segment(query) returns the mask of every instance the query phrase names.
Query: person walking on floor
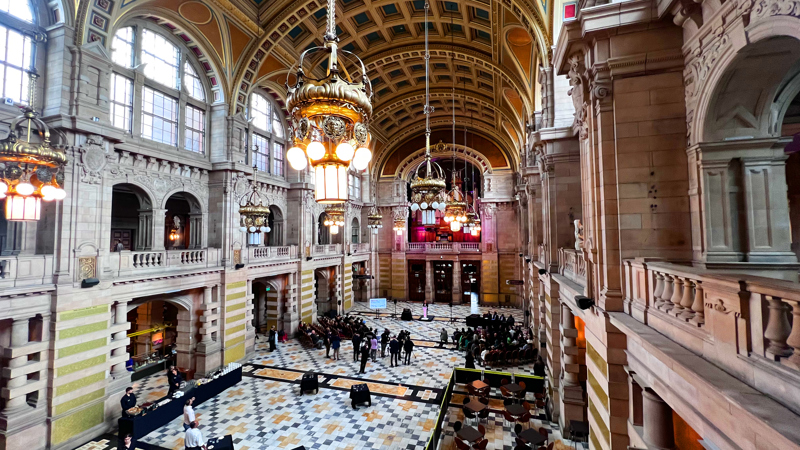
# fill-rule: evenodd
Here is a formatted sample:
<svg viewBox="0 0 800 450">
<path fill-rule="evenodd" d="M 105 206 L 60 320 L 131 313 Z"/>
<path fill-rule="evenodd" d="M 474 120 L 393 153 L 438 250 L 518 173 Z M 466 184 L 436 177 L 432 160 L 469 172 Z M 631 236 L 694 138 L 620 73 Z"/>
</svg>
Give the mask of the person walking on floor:
<svg viewBox="0 0 800 450">
<path fill-rule="evenodd" d="M 190 424 L 190 428 L 186 432 L 184 441 L 186 450 L 207 450 L 207 448 L 201 432 L 197 427 L 198 425 L 196 421 L 195 421 Z"/>
<path fill-rule="evenodd" d="M 357 361 L 359 360 L 359 356 L 361 340 L 361 336 L 357 332 L 353 334 L 352 340 L 354 353 L 354 357 L 353 361 Z"/>
<path fill-rule="evenodd" d="M 192 404 L 195 399 L 196 398 L 192 397 L 186 400 L 183 412 L 183 420 L 184 418 L 183 425 L 184 431 L 190 430 L 190 424 L 196 421 L 196 419 Z"/>
<path fill-rule="evenodd" d="M 333 348 L 333 359 L 336 360 L 340 360 L 339 355 L 340 341 L 341 341 L 339 336 L 337 332 L 333 332 L 330 339 L 331 345 L 332 350 Z"/>
<path fill-rule="evenodd" d="M 269 332 L 269 351 L 272 352 L 276 350 L 277 334 L 276 329 L 275 331 L 275 326 L 272 326 Z"/>
<path fill-rule="evenodd" d="M 324 337 L 324 343 L 326 350 L 326 358 L 330 358 L 330 354 L 331 344 L 330 339 L 331 333 L 327 331 Z"/>
<path fill-rule="evenodd" d="M 376 362 L 377 354 L 379 343 L 377 338 L 374 334 L 371 339 L 370 342 L 370 356 L 372 360 L 372 362 Z"/>
<path fill-rule="evenodd" d="M 389 343 L 390 353 L 390 357 L 391 367 L 399 366 L 399 358 L 400 350 L 401 346 L 399 341 L 397 340 L 396 336 L 392 336 L 392 337 Z"/>
<path fill-rule="evenodd" d="M 365 371 L 366 365 L 369 359 L 370 351 L 370 345 L 366 342 L 365 341 L 361 349 L 361 361 L 360 372 L 358 373 L 365 374 Z"/>
<path fill-rule="evenodd" d="M 448 335 L 446 329 L 443 328 L 440 334 L 440 348 L 442 348 L 447 344 L 448 340 Z"/>
<path fill-rule="evenodd" d="M 465 368 L 470 369 L 475 369 L 475 362 L 473 354 L 470 350 L 466 352 L 465 363 Z"/>
<path fill-rule="evenodd" d="M 388 329 L 385 329 L 384 333 L 381 336 L 381 358 L 384 358 L 387 345 L 388 345 L 389 341 L 390 334 Z"/>
<path fill-rule="evenodd" d="M 407 336 L 404 342 L 403 346 L 405 353 L 405 364 L 410 364 L 411 360 L 411 355 L 413 350 L 414 344 L 412 340 L 411 341 L 410 336 Z"/>
</svg>

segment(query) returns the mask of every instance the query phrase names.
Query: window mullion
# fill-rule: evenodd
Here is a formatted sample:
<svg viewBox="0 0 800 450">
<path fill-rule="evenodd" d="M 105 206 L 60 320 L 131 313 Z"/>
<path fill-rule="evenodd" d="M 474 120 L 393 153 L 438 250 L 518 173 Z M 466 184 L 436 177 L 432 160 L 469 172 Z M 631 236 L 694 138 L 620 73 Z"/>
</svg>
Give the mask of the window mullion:
<svg viewBox="0 0 800 450">
<path fill-rule="evenodd" d="M 187 95 L 181 90 L 178 99 L 177 128 L 177 148 L 185 150 L 190 150 L 185 147 L 185 134 L 188 123 L 186 119 L 187 107 Z"/>
<path fill-rule="evenodd" d="M 133 96 L 133 113 L 132 136 L 138 137 L 142 137 L 142 125 L 143 103 L 144 77 L 143 73 L 136 71 L 134 79 Z"/>
</svg>

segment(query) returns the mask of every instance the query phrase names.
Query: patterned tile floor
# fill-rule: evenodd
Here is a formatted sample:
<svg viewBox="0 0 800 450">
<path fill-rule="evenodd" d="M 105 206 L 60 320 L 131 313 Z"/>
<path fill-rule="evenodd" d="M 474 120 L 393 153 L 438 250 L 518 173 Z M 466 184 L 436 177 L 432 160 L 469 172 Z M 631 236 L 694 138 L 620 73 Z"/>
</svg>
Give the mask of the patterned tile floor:
<svg viewBox="0 0 800 450">
<path fill-rule="evenodd" d="M 360 364 L 353 361 L 352 343 L 342 342 L 341 359 L 337 361 L 326 358 L 324 349 L 303 348 L 295 339 L 279 345 L 276 352 L 270 354 L 264 341 L 258 343 L 254 357 L 244 365 L 243 381 L 195 409 L 204 437 L 217 437 L 232 433 L 237 450 L 282 448 L 289 449 L 302 445 L 309 449 L 423 449 L 435 424 L 443 391 L 453 367 L 463 365 L 463 354 L 450 348 L 438 348 L 438 339 L 442 326 L 451 334 L 457 328 L 467 327 L 462 319 L 476 306 L 453 306 L 453 316 L 461 318 L 459 322 L 449 324 L 450 308 L 446 305 L 430 305 L 428 313 L 436 318 L 433 322 L 412 321 L 408 322 L 389 317 L 363 316 L 367 326 L 381 330 L 388 327 L 394 335 L 402 329 L 408 330 L 416 344 L 412 364 L 390 367 L 388 356 L 367 364 L 366 374 L 357 374 Z M 183 449 L 183 433 L 180 417 L 141 439 L 143 443 L 170 449 Z M 155 375 L 136 382 L 134 387 L 140 403 L 159 399 L 166 394 L 164 375 Z M 349 385 L 358 382 L 368 382 L 372 394 L 373 406 L 352 410 L 349 398 Z M 318 394 L 298 395 L 300 379 L 303 373 L 312 370 L 319 373 L 320 389 Z M 416 317 L 422 314 L 421 304 L 397 303 L 398 312 L 409 306 Z M 357 303 L 350 314 L 362 314 L 371 312 L 366 303 Z M 519 373 L 533 373 L 530 364 L 503 369 Z M 517 322 L 522 320 L 522 312 L 505 308 L 497 310 L 499 315 L 513 313 Z M 460 410 L 456 409 L 446 420 L 456 421 Z M 481 314 L 488 309 L 479 307 Z"/>
</svg>

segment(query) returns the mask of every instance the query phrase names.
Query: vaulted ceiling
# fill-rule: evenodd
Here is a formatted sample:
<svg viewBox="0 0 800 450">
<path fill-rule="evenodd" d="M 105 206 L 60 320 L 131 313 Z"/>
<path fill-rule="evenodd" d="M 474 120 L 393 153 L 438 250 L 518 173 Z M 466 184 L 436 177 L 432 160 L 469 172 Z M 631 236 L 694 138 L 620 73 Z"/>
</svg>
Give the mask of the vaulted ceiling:
<svg viewBox="0 0 800 450">
<path fill-rule="evenodd" d="M 451 129 L 454 109 L 458 129 L 466 127 L 498 145 L 512 164 L 517 161 L 525 124 L 537 107 L 537 66 L 548 63 L 551 43 L 552 14 L 541 0 L 472 0 L 444 1 L 432 0 L 429 21 L 431 102 L 435 108 L 431 121 L 433 130 Z M 140 17 L 155 21 L 182 38 L 192 49 L 216 86 L 215 101 L 228 103 L 231 115 L 243 111 L 248 94 L 256 87 L 265 88 L 280 100 L 285 98 L 285 83 L 287 75 L 303 50 L 322 43 L 328 3 L 323 0 L 129 0 L 122 2 L 103 0 L 82 0 L 77 15 L 77 40 L 81 43 L 99 41 L 108 46 L 114 30 L 129 18 Z M 424 65 L 424 0 L 340 0 L 335 4 L 340 48 L 353 52 L 363 60 L 375 91 L 373 133 L 378 139 L 376 161 L 385 161 L 398 146 L 424 131 L 425 74 Z M 455 104 L 451 92 L 455 82 Z"/>
</svg>

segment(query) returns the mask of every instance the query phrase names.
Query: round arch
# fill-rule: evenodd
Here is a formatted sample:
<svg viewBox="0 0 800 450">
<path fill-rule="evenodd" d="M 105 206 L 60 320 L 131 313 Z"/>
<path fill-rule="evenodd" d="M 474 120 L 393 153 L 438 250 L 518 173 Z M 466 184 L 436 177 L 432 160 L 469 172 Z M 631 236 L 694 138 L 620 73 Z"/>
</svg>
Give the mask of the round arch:
<svg viewBox="0 0 800 450">
<path fill-rule="evenodd" d="M 479 151 L 463 145 L 455 145 L 457 159 L 461 160 L 465 159 L 474 166 L 481 169 L 481 174 L 491 174 L 493 170 L 491 164 Z M 419 164 L 424 160 L 425 154 L 425 149 L 424 147 L 417 150 L 402 160 L 394 174 L 394 177 L 405 180 L 410 180 L 412 173 Z M 453 154 L 452 145 L 448 144 L 445 148 L 434 147 L 431 151 L 432 158 L 448 158 Z"/>
<path fill-rule="evenodd" d="M 229 94 L 222 63 L 215 51 L 208 51 L 214 47 L 204 37 L 198 38 L 198 33 L 193 32 L 180 15 L 166 9 L 145 5 L 129 9 L 117 17 L 105 40 L 105 49 L 110 56 L 113 37 L 120 28 L 133 25 L 144 26 L 159 32 L 165 38 L 182 50 L 189 49 L 184 52 L 201 80 L 206 96 L 206 103 L 211 104 L 223 103 Z M 206 64 L 210 68 L 210 72 L 204 69 Z"/>
<path fill-rule="evenodd" d="M 199 201 L 200 196 L 196 193 L 183 187 L 180 187 L 167 192 L 164 196 L 161 205 L 161 209 L 166 209 L 168 200 L 177 194 L 181 194 L 184 199 L 189 203 L 192 214 L 198 214 L 207 212 L 205 204 Z"/>
<path fill-rule="evenodd" d="M 360 222 L 358 217 L 353 217 L 350 224 L 350 231 L 351 229 L 350 236 L 352 244 L 359 244 L 361 240 L 361 235 Z"/>
<path fill-rule="evenodd" d="M 783 101 L 787 97 L 792 97 L 786 88 L 793 89 L 797 86 L 793 81 L 800 71 L 797 65 L 792 63 L 800 59 L 797 53 L 800 48 L 800 18 L 785 16 L 770 16 L 768 11 L 762 11 L 761 17 L 751 12 L 751 24 L 743 30 L 747 39 L 733 39 L 726 34 L 720 37 L 705 50 L 695 50 L 695 58 L 687 69 L 689 82 L 687 86 L 688 128 L 689 143 L 711 142 L 729 137 L 747 136 L 752 137 L 775 136 L 775 124 L 779 124 L 788 105 L 775 104 L 775 100 Z M 762 88 L 761 97 L 754 101 L 736 100 L 729 92 L 744 81 L 744 72 L 736 73 L 746 68 L 747 57 L 757 55 L 777 43 L 791 48 L 792 56 L 787 56 L 784 51 L 772 62 L 760 62 L 760 67 L 767 65 L 774 68 L 767 73 L 762 70 L 756 79 L 762 80 L 758 87 Z M 725 132 L 725 123 L 743 125 L 737 133 L 730 125 Z M 745 84 L 745 90 L 753 91 L 753 84 Z M 707 63 L 712 56 L 717 60 L 712 66 Z"/>
<path fill-rule="evenodd" d="M 270 228 L 268 246 L 280 246 L 284 245 L 284 230 L 285 220 L 283 212 L 278 205 L 270 205 L 270 215 L 268 219 L 268 223 Z"/>
</svg>

